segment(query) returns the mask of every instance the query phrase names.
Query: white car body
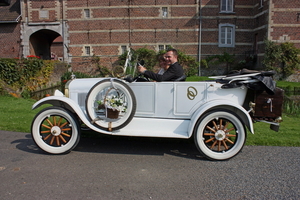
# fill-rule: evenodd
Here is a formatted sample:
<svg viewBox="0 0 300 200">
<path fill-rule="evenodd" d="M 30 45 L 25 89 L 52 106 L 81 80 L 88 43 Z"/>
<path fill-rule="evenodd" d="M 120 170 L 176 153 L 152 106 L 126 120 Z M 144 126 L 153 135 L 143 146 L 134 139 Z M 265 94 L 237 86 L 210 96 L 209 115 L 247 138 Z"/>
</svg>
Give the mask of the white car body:
<svg viewBox="0 0 300 200">
<path fill-rule="evenodd" d="M 62 93 L 57 91 L 54 96 L 46 97 L 40 100 L 33 105 L 32 110 L 44 104 L 50 104 L 56 107 L 61 107 L 69 111 L 79 118 L 80 121 L 92 130 L 101 133 L 106 134 L 128 136 L 178 138 L 188 138 L 192 137 L 201 122 L 199 121 L 204 115 L 213 111 L 220 112 L 223 117 L 224 111 L 229 111 L 239 119 L 237 126 L 246 126 L 251 133 L 254 133 L 252 119 L 251 115 L 243 106 L 247 94 L 248 88 L 243 85 L 239 87 L 230 89 L 222 89 L 222 84 L 213 81 L 195 82 L 128 82 L 113 78 L 88 78 L 86 79 L 74 79 L 68 82 L 66 86 L 66 96 Z M 95 121 L 105 119 L 97 119 L 96 114 L 93 120 L 88 114 L 87 107 L 89 100 L 87 100 L 89 94 L 94 86 L 106 80 L 111 83 L 113 88 L 115 83 L 121 82 L 129 87 L 134 94 L 136 101 L 136 109 L 133 117 L 127 125 L 119 129 L 105 129 L 95 126 Z M 39 120 L 44 120 L 38 117 L 33 121 L 32 130 L 33 137 L 38 146 L 47 152 L 57 154 L 66 152 L 75 147 L 75 144 L 61 151 L 55 151 L 61 147 L 51 147 L 54 145 L 45 144 L 37 137 L 41 137 Z M 228 153 L 224 151 L 216 152 L 214 151 L 205 153 L 206 149 L 200 149 L 200 152 L 210 159 L 221 160 L 228 159 L 236 155 L 241 149 L 245 141 L 244 136 L 239 136 L 240 142 L 238 149 L 233 148 L 228 150 Z M 216 137 L 227 137 L 225 131 L 221 132 L 215 125 L 214 130 Z M 118 124 L 118 119 L 112 120 L 111 124 Z M 201 136 L 193 136 L 197 139 L 204 140 Z M 54 128 L 52 126 L 51 133 L 56 136 L 53 132 Z M 224 143 L 220 138 L 218 143 Z M 230 113 L 229 119 L 236 120 L 231 118 Z M 219 126 L 223 126 L 221 121 Z"/>
<path fill-rule="evenodd" d="M 250 116 L 242 106 L 247 92 L 247 88 L 243 87 L 236 89 L 227 90 L 221 89 L 221 84 L 213 82 L 138 82 L 128 83 L 133 91 L 138 102 L 135 116 L 129 125 L 122 129 L 110 132 L 95 128 L 87 119 L 85 105 L 85 99 L 88 92 L 95 84 L 104 79 L 100 78 L 91 78 L 87 79 L 74 79 L 69 84 L 69 98 L 65 97 L 58 93 L 57 96 L 52 96 L 44 98 L 34 104 L 33 109 L 43 104 L 49 103 L 55 105 L 55 102 L 51 103 L 51 101 L 63 102 L 71 106 L 85 124 L 91 129 L 101 133 L 118 135 L 135 136 L 160 137 L 185 138 L 189 138 L 193 132 L 191 128 L 202 113 L 215 107 L 223 107 L 229 109 L 239 109 L 239 112 L 243 113 L 245 121 L 251 133 L 254 133 L 253 127 Z M 189 88 L 193 87 L 197 93 L 192 101 L 188 98 Z"/>
</svg>

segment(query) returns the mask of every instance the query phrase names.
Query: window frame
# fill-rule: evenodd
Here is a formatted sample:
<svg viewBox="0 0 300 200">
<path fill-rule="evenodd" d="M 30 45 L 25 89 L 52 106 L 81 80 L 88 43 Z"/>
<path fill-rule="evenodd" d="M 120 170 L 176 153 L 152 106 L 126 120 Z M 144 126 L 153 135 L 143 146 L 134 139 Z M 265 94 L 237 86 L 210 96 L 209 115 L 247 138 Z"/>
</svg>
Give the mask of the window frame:
<svg viewBox="0 0 300 200">
<path fill-rule="evenodd" d="M 159 44 L 158 47 L 158 51 L 162 51 L 166 49 L 166 45 Z"/>
<path fill-rule="evenodd" d="M 171 45 L 167 44 L 158 44 L 157 47 L 157 51 L 165 51 L 170 48 Z"/>
<path fill-rule="evenodd" d="M 92 55 L 91 52 L 92 54 L 92 49 L 90 45 L 84 45 L 83 50 L 83 55 L 86 56 L 91 56 Z"/>
<path fill-rule="evenodd" d="M 84 18 L 89 19 L 91 18 L 91 10 L 89 9 L 83 9 L 83 12 Z"/>
<path fill-rule="evenodd" d="M 219 31 L 218 46 L 221 47 L 235 47 L 235 25 L 226 23 L 227 24 L 219 24 Z M 226 29 L 230 28 L 231 32 L 231 37 L 230 35 L 231 44 L 227 43 L 229 38 L 228 39 L 228 35 L 229 31 Z M 222 43 L 223 38 L 222 31 L 223 28 L 226 28 L 225 32 L 224 30 L 225 35 L 224 39 L 224 43 Z"/>
<path fill-rule="evenodd" d="M 220 0 L 220 12 L 223 13 L 233 13 L 234 11 L 234 0 Z M 225 2 L 225 8 L 223 11 L 224 4 Z M 232 3 L 231 4 L 231 5 L 228 4 Z"/>
<path fill-rule="evenodd" d="M 169 16 L 169 8 L 167 7 L 162 7 L 161 10 L 161 16 L 164 18 L 168 18 Z"/>
<path fill-rule="evenodd" d="M 121 55 L 127 52 L 128 50 L 128 46 L 126 45 L 121 45 L 120 48 L 120 55 Z"/>
</svg>

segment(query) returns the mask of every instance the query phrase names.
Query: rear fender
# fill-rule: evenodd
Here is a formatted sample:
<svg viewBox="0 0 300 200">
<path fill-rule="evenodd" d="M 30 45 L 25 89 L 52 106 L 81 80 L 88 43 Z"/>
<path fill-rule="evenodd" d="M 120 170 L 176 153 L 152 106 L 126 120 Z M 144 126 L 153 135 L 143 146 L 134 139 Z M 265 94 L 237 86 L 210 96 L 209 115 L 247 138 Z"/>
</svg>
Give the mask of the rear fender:
<svg viewBox="0 0 300 200">
<path fill-rule="evenodd" d="M 252 120 L 248 112 L 241 106 L 237 104 L 231 102 L 227 100 L 214 100 L 208 102 L 204 104 L 196 110 L 194 114 L 192 115 L 189 127 L 189 136 L 190 138 L 193 133 L 194 127 L 200 117 L 204 114 L 211 110 L 220 110 L 224 109 L 232 111 L 237 114 L 237 115 L 242 121 L 246 126 L 251 133 L 254 134 L 254 132 Z"/>
<path fill-rule="evenodd" d="M 103 130 L 101 130 L 94 126 L 91 122 L 87 120 L 87 117 L 78 104 L 73 101 L 72 99 L 62 96 L 49 96 L 51 97 L 46 97 L 36 102 L 32 107 L 32 109 L 35 109 L 45 104 L 51 104 L 51 105 L 65 108 L 74 113 L 78 116 L 83 123 L 93 130 L 97 132 L 99 132 L 107 134 L 112 134 L 111 132 Z"/>
</svg>

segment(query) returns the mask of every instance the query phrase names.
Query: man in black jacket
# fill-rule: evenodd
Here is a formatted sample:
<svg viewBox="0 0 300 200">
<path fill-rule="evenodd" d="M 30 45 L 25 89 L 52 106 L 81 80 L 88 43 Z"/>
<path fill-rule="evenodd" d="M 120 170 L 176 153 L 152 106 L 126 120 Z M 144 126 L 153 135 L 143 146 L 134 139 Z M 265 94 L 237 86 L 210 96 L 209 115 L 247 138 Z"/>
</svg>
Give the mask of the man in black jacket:
<svg viewBox="0 0 300 200">
<path fill-rule="evenodd" d="M 177 50 L 175 49 L 170 49 L 165 53 L 164 57 L 169 67 L 162 75 L 160 74 L 155 73 L 151 71 L 149 71 L 144 67 L 140 65 L 139 64 L 138 69 L 139 73 L 141 73 L 146 77 L 158 82 L 165 81 L 175 81 L 184 76 L 184 71 L 181 65 L 179 64 L 177 59 L 178 55 Z"/>
</svg>

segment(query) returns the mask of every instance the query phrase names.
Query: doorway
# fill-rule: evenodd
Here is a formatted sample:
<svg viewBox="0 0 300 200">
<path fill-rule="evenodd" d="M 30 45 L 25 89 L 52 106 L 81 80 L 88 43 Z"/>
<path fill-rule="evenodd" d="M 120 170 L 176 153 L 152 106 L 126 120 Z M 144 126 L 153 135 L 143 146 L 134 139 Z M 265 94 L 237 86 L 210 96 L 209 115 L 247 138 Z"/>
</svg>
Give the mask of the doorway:
<svg viewBox="0 0 300 200">
<path fill-rule="evenodd" d="M 39 57 L 44 60 L 58 59 L 58 57 L 62 57 L 63 59 L 63 43 L 61 35 L 54 31 L 46 29 L 42 29 L 38 31 L 37 31 L 30 35 L 29 40 L 29 49 L 30 55 L 34 55 Z"/>
</svg>

